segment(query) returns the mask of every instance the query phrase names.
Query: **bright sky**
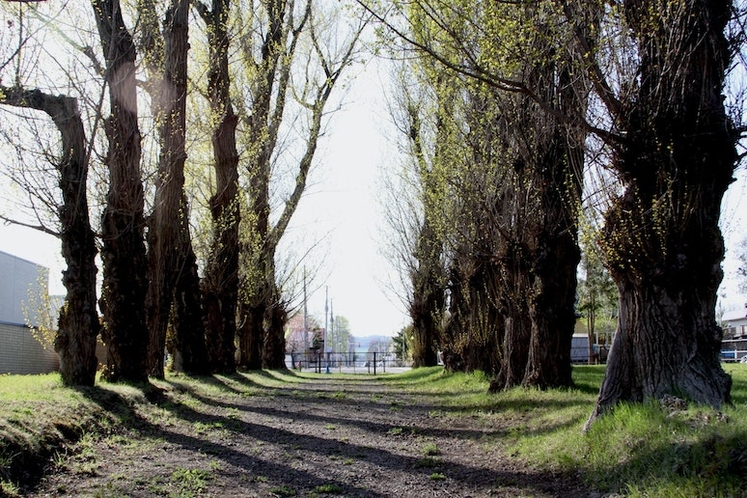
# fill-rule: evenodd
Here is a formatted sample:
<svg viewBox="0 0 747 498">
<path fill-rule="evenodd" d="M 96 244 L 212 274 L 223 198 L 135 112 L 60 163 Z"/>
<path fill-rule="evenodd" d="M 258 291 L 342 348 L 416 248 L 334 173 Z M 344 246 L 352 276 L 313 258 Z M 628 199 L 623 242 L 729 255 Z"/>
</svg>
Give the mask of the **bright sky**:
<svg viewBox="0 0 747 498">
<path fill-rule="evenodd" d="M 736 252 L 740 241 L 747 239 L 747 170 L 744 166 L 735 174 L 737 181 L 732 184 L 726 194 L 722 204 L 721 226 L 726 246 L 726 257 L 723 264 L 724 272 L 724 279 L 721 285 L 719 293 L 721 304 L 726 311 L 744 307 L 747 303 L 747 297 L 738 291 L 738 280 L 736 272 L 739 265 Z"/>
<path fill-rule="evenodd" d="M 385 171 L 392 168 L 390 162 L 395 160 L 394 145 L 385 138 L 390 121 L 383 89 L 388 73 L 380 62 L 372 61 L 364 69 L 356 68 L 357 76 L 344 97 L 346 104 L 332 118 L 324 143 L 317 156 L 317 167 L 312 173 L 310 190 L 300 205 L 294 224 L 308 228 L 319 237 L 326 235 L 323 245 L 328 251 L 325 267 L 319 271 L 330 275 L 326 282 L 335 315 L 341 315 L 349 318 L 352 334 L 356 336 L 381 335 L 395 335 L 408 321 L 401 300 L 386 286 L 390 280 L 397 280 L 390 265 L 381 255 L 382 206 L 379 200 L 381 179 Z M 308 312 L 324 323 L 325 286 L 321 286 L 308 299 Z"/>
</svg>

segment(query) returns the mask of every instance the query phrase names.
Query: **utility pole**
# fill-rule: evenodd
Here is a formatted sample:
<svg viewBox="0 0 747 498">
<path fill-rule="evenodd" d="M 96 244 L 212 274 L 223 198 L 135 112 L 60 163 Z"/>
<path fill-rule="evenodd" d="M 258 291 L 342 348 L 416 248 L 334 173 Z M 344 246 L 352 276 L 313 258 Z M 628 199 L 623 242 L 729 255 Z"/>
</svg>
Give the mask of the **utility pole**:
<svg viewBox="0 0 747 498">
<path fill-rule="evenodd" d="M 334 338 L 335 326 L 335 320 L 333 310 L 333 303 L 334 302 L 330 301 L 330 330 L 332 334 L 333 339 Z M 327 360 L 327 371 L 329 374 L 329 357 L 330 353 L 328 353 Z"/>
<path fill-rule="evenodd" d="M 306 269 L 304 266 L 303 279 L 303 327 L 304 349 L 304 355 L 306 355 L 308 351 L 309 347 L 308 338 L 308 332 L 307 309 L 307 298 L 306 275 Z"/>
<path fill-rule="evenodd" d="M 324 330 L 323 351 L 323 355 L 327 358 L 326 365 L 326 373 L 330 373 L 329 368 L 329 364 L 328 357 L 326 357 L 327 338 L 328 320 L 328 315 L 329 307 L 328 309 L 329 300 L 328 289 L 328 285 L 325 288 L 325 326 Z"/>
</svg>

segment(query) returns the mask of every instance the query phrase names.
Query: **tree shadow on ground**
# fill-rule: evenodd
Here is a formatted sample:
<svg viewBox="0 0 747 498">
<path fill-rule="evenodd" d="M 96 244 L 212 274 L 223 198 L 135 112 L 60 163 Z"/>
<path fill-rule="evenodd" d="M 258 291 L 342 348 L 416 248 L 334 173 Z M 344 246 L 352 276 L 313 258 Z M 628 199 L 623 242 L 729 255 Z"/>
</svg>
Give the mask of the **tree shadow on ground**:
<svg viewBox="0 0 747 498">
<path fill-rule="evenodd" d="M 110 414 L 118 423 L 146 438 L 164 441 L 196 454 L 208 455 L 221 461 L 240 472 L 272 475 L 268 485 L 280 485 L 309 490 L 329 484 L 330 480 L 311 471 L 298 469 L 276 457 L 278 452 L 289 451 L 326 458 L 355 459 L 385 475 L 391 472 L 404 472 L 410 475 L 412 480 L 422 482 L 436 470 L 442 470 L 460 486 L 489 486 L 502 482 L 511 482 L 530 492 L 547 492 L 556 486 L 556 482 L 524 470 L 501 470 L 484 466 L 477 462 L 469 464 L 450 462 L 431 461 L 425 466 L 423 456 L 403 455 L 389 450 L 337 439 L 321 430 L 316 434 L 300 434 L 284 427 L 273 427 L 257 421 L 241 420 L 219 414 L 215 410 L 235 410 L 250 414 L 258 420 L 270 417 L 289 420 L 304 416 L 317 427 L 350 423 L 357 425 L 362 429 L 376 433 L 392 433 L 399 425 L 361 419 L 351 420 L 349 407 L 339 404 L 340 411 L 333 416 L 300 413 L 275 406 L 246 407 L 238 403 L 227 403 L 203 396 L 187 385 L 167 380 L 175 386 L 172 392 L 150 386 L 144 387 L 143 394 L 148 402 L 169 412 L 184 425 L 184 432 L 177 427 L 155 424 L 136 410 L 129 401 L 115 392 L 102 388 L 94 388 L 85 392 L 88 398 Z M 468 439 L 474 439 L 492 434 L 484 431 L 464 430 L 434 431 L 427 427 L 412 426 L 410 432 L 390 437 L 392 442 L 409 437 L 435 436 Z M 334 482 L 345 496 L 383 497 L 388 495 L 341 479 Z M 220 427 L 223 433 L 219 436 L 209 434 L 200 436 L 188 429 L 198 424 L 207 427 Z M 247 438 L 262 443 L 274 457 L 243 450 L 249 447 L 246 443 Z M 182 403 L 175 395 L 187 394 L 197 400 L 200 405 Z M 206 383 L 213 386 L 224 382 L 219 378 Z M 209 411 L 197 410 L 198 405 Z"/>
<path fill-rule="evenodd" d="M 191 386 L 172 380 L 170 382 L 205 405 L 219 406 L 228 409 L 291 420 L 301 419 L 322 424 L 336 424 L 343 423 L 356 426 L 363 430 L 376 433 L 385 433 L 403 425 L 396 422 L 380 423 L 371 421 L 365 414 L 377 413 L 380 418 L 391 418 L 386 415 L 393 411 L 407 411 L 407 420 L 416 420 L 420 417 L 437 417 L 441 416 L 454 417 L 460 414 L 492 414 L 509 413 L 519 417 L 535 417 L 539 413 L 559 412 L 574 407 L 580 407 L 580 415 L 557 420 L 532 428 L 522 425 L 522 434 L 540 435 L 576 425 L 585 419 L 592 406 L 591 402 L 580 399 L 490 399 L 483 403 L 475 403 L 459 406 L 448 406 L 451 395 L 442 393 L 435 396 L 429 394 L 429 399 L 438 398 L 438 403 L 424 403 L 425 397 L 408 393 L 398 393 L 396 401 L 387 395 L 377 399 L 372 396 L 381 392 L 340 390 L 341 396 L 315 395 L 315 391 L 305 391 L 283 386 L 272 389 L 272 396 L 294 398 L 301 410 L 290 410 L 286 408 L 278 408 L 278 402 L 261 406 L 252 406 L 204 396 Z M 448 431 L 450 435 L 472 440 L 487 436 L 493 437 L 505 435 L 507 431 L 514 430 L 515 420 L 511 420 L 496 429 L 486 427 L 468 430 L 449 427 Z M 418 434 L 442 437 L 445 431 L 428 427 L 417 427 Z M 338 416 L 327 415 L 331 411 L 337 411 Z"/>
</svg>

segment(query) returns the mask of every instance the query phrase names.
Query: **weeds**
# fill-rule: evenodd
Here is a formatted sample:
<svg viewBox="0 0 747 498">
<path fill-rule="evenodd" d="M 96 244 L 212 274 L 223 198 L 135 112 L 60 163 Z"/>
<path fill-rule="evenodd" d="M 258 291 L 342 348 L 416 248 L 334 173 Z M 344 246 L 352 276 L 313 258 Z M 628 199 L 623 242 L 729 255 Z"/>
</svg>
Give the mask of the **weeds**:
<svg viewBox="0 0 747 498">
<path fill-rule="evenodd" d="M 426 457 L 418 460 L 415 464 L 415 469 L 422 468 L 426 468 L 430 469 L 439 467 L 441 464 L 440 460 L 436 459 L 432 457 Z"/>
<path fill-rule="evenodd" d="M 268 491 L 273 495 L 281 497 L 285 497 L 296 496 L 298 492 L 293 488 L 288 486 L 282 485 L 284 486 L 273 487 Z"/>
<path fill-rule="evenodd" d="M 0 496 L 15 497 L 19 495 L 17 486 L 10 482 L 4 480 L 0 480 Z"/>
<path fill-rule="evenodd" d="M 208 484 L 214 477 L 210 472 L 199 469 L 178 468 L 170 475 L 170 486 L 172 490 L 169 494 L 169 498 L 189 498 L 203 495 L 206 489 Z"/>
<path fill-rule="evenodd" d="M 426 456 L 436 456 L 441 454 L 441 452 L 437 445 L 434 443 L 429 442 L 424 445 L 422 449 L 422 453 Z"/>
<path fill-rule="evenodd" d="M 342 487 L 336 484 L 326 484 L 320 485 L 315 487 L 312 491 L 312 493 L 325 494 L 342 494 L 343 492 Z"/>
</svg>

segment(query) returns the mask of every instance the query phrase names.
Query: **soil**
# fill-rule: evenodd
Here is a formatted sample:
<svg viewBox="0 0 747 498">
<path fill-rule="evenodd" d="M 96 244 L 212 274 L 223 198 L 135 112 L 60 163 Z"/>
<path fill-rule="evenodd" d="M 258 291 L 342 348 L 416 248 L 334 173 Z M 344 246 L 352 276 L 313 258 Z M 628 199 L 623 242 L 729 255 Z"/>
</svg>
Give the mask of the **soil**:
<svg viewBox="0 0 747 498">
<path fill-rule="evenodd" d="M 563 497 L 600 496 L 572 477 L 533 470 L 506 453 L 502 440 L 508 430 L 498 414 L 464 414 L 447 407 L 439 396 L 427 397 L 369 377 L 279 382 L 266 372 L 265 382 L 252 382 L 245 376 L 217 377 L 209 391 L 195 391 L 194 384 L 173 379 L 160 383 L 148 402 L 132 404 L 106 435 L 85 435 L 69 454 L 57 456 L 44 477 L 31 489 L 21 490 L 25 496 L 97 496 L 101 497 L 198 496 L 272 497 L 277 496 L 409 497 Z"/>
</svg>

